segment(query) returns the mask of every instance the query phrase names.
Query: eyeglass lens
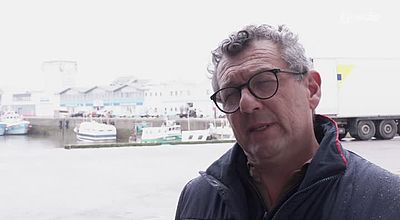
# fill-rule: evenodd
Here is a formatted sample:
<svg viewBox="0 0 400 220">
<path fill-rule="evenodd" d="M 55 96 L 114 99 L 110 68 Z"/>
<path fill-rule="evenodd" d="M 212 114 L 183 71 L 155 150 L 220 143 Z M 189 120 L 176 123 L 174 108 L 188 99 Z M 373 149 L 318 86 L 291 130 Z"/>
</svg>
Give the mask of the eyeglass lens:
<svg viewBox="0 0 400 220">
<path fill-rule="evenodd" d="M 267 99 L 272 97 L 276 92 L 278 84 L 277 78 L 275 74 L 270 72 L 263 72 L 257 74 L 250 78 L 247 84 L 249 90 L 256 98 L 263 99 Z M 241 86 L 239 87 L 229 87 L 221 90 L 216 94 L 217 100 L 217 104 L 220 109 L 221 110 L 227 113 L 231 113 L 235 111 L 239 108 L 239 104 L 241 97 Z"/>
</svg>

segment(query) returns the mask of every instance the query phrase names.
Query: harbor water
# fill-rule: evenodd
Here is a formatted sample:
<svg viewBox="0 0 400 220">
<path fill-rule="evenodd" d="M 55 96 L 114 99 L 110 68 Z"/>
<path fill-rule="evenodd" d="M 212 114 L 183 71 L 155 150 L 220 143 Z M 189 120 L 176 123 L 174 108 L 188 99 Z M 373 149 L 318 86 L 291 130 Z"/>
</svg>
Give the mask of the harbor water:
<svg viewBox="0 0 400 220">
<path fill-rule="evenodd" d="M 0 205 L 0 219 L 14 220 L 27 219 L 39 220 L 46 219 L 76 220 L 105 219 L 133 219 L 137 220 L 146 219 L 173 219 L 177 202 L 181 189 L 188 180 L 198 175 L 198 170 L 205 170 L 209 164 L 225 152 L 232 144 L 164 145 L 140 147 L 124 147 L 102 148 L 76 149 L 68 150 L 60 146 L 60 141 L 56 139 L 50 139 L 45 136 L 0 136 Z"/>
<path fill-rule="evenodd" d="M 47 136 L 28 136 L 0 136 L 0 219 L 15 220 L 25 219 L 40 220 L 99 220 L 117 219 L 154 220 L 158 219 L 169 220 L 174 218 L 176 206 L 181 190 L 185 183 L 198 175 L 198 171 L 204 170 L 215 160 L 231 147 L 233 143 L 177 145 L 166 145 L 135 147 L 118 147 L 75 149 L 64 149 L 58 139 L 52 139 Z M 357 141 L 347 140 L 343 142 L 344 147 L 350 149 L 373 162 L 395 173 L 400 174 L 400 163 L 398 159 L 400 152 L 400 136 L 392 140 L 382 141 Z"/>
</svg>

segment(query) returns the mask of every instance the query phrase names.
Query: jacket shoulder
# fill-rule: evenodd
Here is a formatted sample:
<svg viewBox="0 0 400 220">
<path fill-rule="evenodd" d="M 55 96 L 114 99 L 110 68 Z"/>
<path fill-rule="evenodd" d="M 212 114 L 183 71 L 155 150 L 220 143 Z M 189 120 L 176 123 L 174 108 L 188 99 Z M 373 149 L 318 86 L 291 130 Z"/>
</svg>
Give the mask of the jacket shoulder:
<svg viewBox="0 0 400 220">
<path fill-rule="evenodd" d="M 179 200 L 175 218 L 176 220 L 180 219 L 184 220 L 185 219 L 230 219 L 227 215 L 226 211 L 227 209 L 223 199 L 217 189 L 210 184 L 203 176 L 200 176 L 194 179 L 193 179 L 186 184 L 181 193 Z"/>
<path fill-rule="evenodd" d="M 385 219 L 398 219 L 400 216 L 400 176 L 394 174 L 368 161 L 354 153 L 350 152 L 350 158 L 349 164 L 350 168 L 346 176 L 350 177 L 352 184 L 352 191 L 351 195 L 353 212 L 366 217 L 371 218 L 373 217 Z"/>
</svg>

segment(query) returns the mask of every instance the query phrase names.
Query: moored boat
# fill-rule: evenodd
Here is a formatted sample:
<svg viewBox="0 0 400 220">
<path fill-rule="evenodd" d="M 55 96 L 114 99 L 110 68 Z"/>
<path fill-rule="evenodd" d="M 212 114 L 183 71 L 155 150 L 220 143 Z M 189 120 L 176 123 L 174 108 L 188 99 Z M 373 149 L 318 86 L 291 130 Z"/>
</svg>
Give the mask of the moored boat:
<svg viewBox="0 0 400 220">
<path fill-rule="evenodd" d="M 0 136 L 3 136 L 5 134 L 6 128 L 7 127 L 6 123 L 0 122 Z"/>
<path fill-rule="evenodd" d="M 213 126 L 215 125 L 211 123 L 209 128 L 212 139 L 221 140 L 235 140 L 235 137 L 232 129 L 229 123 L 225 123 L 220 126 Z"/>
<path fill-rule="evenodd" d="M 179 124 L 168 122 L 166 122 L 166 123 L 159 127 L 143 127 L 142 130 L 141 139 L 141 143 L 161 143 L 161 144 L 165 143 L 178 142 L 182 141 L 182 134 L 181 127 Z"/>
<path fill-rule="evenodd" d="M 209 128 L 205 130 L 194 130 L 182 131 L 182 141 L 189 142 L 200 142 L 207 141 L 212 139 Z"/>
<path fill-rule="evenodd" d="M 95 121 L 91 121 L 89 122 L 83 122 L 74 128 L 74 131 L 76 134 L 77 139 L 81 141 L 96 142 L 103 142 L 116 141 L 117 135 L 116 127 L 113 125 L 100 123 Z"/>
<path fill-rule="evenodd" d="M 18 135 L 19 134 L 27 134 L 31 125 L 29 121 L 23 119 L 21 115 L 16 113 L 17 112 L 10 111 L 9 112 L 5 112 L 1 117 L 1 119 L 0 121 L 5 124 L 6 124 L 5 133 L 6 134 L 14 135 L 14 134 Z"/>
<path fill-rule="evenodd" d="M 201 130 L 191 130 L 181 131 L 181 125 L 177 124 L 173 121 L 166 120 L 161 126 L 153 127 L 146 123 L 143 122 L 135 124 L 132 130 L 132 134 L 129 138 L 129 142 L 140 143 L 160 143 L 160 144 L 176 142 L 205 142 L 215 140 L 225 140 L 234 141 L 235 139 L 232 129 L 227 122 L 219 126 L 216 126 L 212 123 L 209 124 L 209 128 Z"/>
</svg>

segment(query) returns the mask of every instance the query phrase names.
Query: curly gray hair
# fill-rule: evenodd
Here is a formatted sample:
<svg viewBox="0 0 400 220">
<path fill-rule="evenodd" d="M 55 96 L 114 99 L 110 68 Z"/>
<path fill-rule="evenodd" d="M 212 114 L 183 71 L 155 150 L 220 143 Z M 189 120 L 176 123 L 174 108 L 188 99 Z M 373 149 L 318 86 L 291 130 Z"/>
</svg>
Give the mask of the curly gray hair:
<svg viewBox="0 0 400 220">
<path fill-rule="evenodd" d="M 212 63 L 209 67 L 208 71 L 212 76 L 212 86 L 214 91 L 218 91 L 219 87 L 216 78 L 218 65 L 223 56 L 232 56 L 239 53 L 246 48 L 249 43 L 256 40 L 269 40 L 277 44 L 281 50 L 281 58 L 288 63 L 289 68 L 294 71 L 303 72 L 307 72 L 311 67 L 311 61 L 306 57 L 304 48 L 298 41 L 298 36 L 289 30 L 289 28 L 284 25 L 280 25 L 276 28 L 269 25 L 264 24 L 259 26 L 250 25 L 237 32 L 230 35 L 229 39 L 226 39 L 221 42 L 217 49 L 212 52 Z"/>
</svg>

